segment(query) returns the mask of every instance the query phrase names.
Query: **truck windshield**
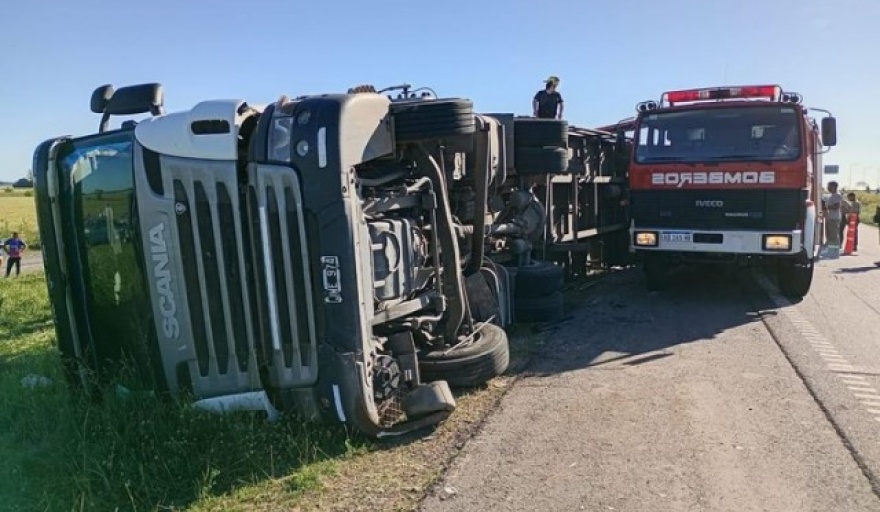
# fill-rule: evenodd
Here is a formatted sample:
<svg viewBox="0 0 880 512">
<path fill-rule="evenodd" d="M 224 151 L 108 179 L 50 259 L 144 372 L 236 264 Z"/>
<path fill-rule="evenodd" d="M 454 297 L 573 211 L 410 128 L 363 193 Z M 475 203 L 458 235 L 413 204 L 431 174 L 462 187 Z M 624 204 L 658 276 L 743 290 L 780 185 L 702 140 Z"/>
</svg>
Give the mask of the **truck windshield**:
<svg viewBox="0 0 880 512">
<path fill-rule="evenodd" d="M 708 108 L 646 114 L 641 120 L 635 156 L 636 163 L 748 161 L 793 160 L 800 156 L 801 146 L 798 110 L 791 106 L 761 106 Z"/>
<path fill-rule="evenodd" d="M 142 362 L 148 353 L 148 339 L 151 335 L 150 316 L 151 311 L 138 241 L 134 199 L 132 142 L 133 134 L 129 132 L 118 132 L 74 140 L 59 156 L 59 180 L 62 193 L 60 203 L 69 258 L 82 286 L 81 292 L 85 303 L 81 305 L 87 320 L 88 335 L 101 364 L 132 357 Z"/>
</svg>

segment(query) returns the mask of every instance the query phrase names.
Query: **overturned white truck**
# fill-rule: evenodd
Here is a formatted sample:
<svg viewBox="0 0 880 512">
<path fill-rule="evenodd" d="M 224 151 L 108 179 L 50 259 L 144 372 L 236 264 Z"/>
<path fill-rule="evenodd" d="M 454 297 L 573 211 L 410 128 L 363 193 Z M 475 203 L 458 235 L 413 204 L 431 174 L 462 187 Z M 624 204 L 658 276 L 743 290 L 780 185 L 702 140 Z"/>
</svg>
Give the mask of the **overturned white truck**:
<svg viewBox="0 0 880 512">
<path fill-rule="evenodd" d="M 627 256 L 625 182 L 627 141 L 603 132 L 575 129 L 560 121 L 475 114 L 470 100 L 442 99 L 404 87 L 286 99 L 262 107 L 235 100 L 201 102 L 188 111 L 166 114 L 159 83 L 119 88 L 100 86 L 92 96 L 92 111 L 103 115 L 97 134 L 49 139 L 36 149 L 34 166 L 39 225 L 58 342 L 70 383 L 88 389 L 117 378 L 121 368 L 133 369 L 141 385 L 170 396 L 223 402 L 259 395 L 274 409 L 343 422 L 372 437 L 400 434 L 444 420 L 456 407 L 449 386 L 476 386 L 505 371 L 509 360 L 506 326 L 515 320 L 552 321 L 561 317 L 564 267 L 581 270 L 591 263 L 621 263 Z M 148 117 L 108 130 L 109 118 L 150 113 Z"/>
</svg>

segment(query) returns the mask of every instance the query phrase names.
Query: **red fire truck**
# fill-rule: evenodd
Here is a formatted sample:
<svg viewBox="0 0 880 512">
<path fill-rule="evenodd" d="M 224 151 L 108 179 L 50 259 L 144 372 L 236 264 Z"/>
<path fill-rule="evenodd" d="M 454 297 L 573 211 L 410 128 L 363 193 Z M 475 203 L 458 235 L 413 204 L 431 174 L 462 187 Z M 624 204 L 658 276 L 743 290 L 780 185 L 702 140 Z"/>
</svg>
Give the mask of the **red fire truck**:
<svg viewBox="0 0 880 512">
<path fill-rule="evenodd" d="M 641 256 L 650 289 L 660 288 L 674 265 L 697 261 L 744 263 L 766 262 L 775 266 L 781 291 L 790 296 L 801 297 L 810 289 L 814 265 L 822 243 L 821 189 L 822 185 L 821 155 L 836 144 L 836 121 L 827 110 L 803 107 L 801 94 L 785 92 L 777 84 L 671 91 L 663 94 L 660 101 L 639 102 L 633 128 L 634 146 L 630 171 L 632 249 Z M 815 111 L 824 114 L 819 124 L 812 115 Z"/>
</svg>

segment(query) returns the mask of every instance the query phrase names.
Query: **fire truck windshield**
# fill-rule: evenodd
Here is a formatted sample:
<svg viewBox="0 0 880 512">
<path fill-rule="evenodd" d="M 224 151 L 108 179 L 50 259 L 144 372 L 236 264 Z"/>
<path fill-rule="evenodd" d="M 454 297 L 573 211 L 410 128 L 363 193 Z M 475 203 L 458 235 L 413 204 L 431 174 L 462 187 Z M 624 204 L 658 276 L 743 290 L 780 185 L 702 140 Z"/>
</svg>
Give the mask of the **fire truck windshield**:
<svg viewBox="0 0 880 512">
<path fill-rule="evenodd" d="M 649 113 L 645 114 L 640 121 L 635 158 L 636 163 L 751 161 L 794 160 L 800 156 L 802 146 L 799 125 L 800 114 L 794 106 L 777 104 L 760 106 L 695 108 L 685 110 Z"/>
</svg>

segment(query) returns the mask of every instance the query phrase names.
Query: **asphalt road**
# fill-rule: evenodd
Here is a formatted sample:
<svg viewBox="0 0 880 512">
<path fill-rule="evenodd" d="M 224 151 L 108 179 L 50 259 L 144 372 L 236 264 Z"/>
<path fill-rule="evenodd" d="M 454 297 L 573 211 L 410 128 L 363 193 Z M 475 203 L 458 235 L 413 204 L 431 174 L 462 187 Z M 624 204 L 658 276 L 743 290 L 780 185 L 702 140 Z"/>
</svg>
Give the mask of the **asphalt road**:
<svg viewBox="0 0 880 512">
<path fill-rule="evenodd" d="M 21 274 L 39 272 L 44 270 L 41 250 L 31 249 L 24 252 L 21 264 Z M 6 254 L 4 254 L 2 260 L 2 265 L 0 265 L 0 278 L 5 274 L 8 261 Z"/>
<path fill-rule="evenodd" d="M 42 272 L 44 268 L 43 266 L 42 253 L 38 250 L 31 250 L 24 253 L 21 266 L 22 273 L 28 272 Z M 5 259 L 4 257 L 4 273 L 5 271 Z"/>
<path fill-rule="evenodd" d="M 554 333 L 547 349 L 510 391 L 479 434 L 466 445 L 436 489 L 422 504 L 424 511 L 557 510 L 880 511 L 880 270 L 873 262 L 880 260 L 877 229 L 863 227 L 861 254 L 819 263 L 810 295 L 796 305 L 779 296 L 771 279 L 749 272 L 725 276 L 707 269 L 684 272 L 664 293 L 645 293 L 638 271 L 621 272 L 601 282 L 572 304 L 574 318 Z"/>
</svg>

